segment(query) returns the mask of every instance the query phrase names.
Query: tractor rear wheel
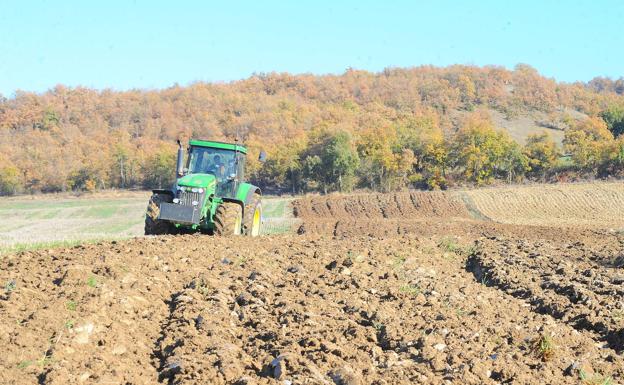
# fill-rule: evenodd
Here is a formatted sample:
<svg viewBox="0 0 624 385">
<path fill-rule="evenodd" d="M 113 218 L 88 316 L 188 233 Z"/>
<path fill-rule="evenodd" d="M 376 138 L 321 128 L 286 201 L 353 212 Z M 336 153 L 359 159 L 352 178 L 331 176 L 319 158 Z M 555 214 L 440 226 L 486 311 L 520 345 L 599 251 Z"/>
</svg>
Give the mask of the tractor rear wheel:
<svg viewBox="0 0 624 385">
<path fill-rule="evenodd" d="M 262 213 L 261 196 L 258 194 L 254 194 L 252 199 L 245 207 L 245 217 L 244 221 L 245 235 L 254 237 L 259 235 L 260 232 Z"/>
<path fill-rule="evenodd" d="M 240 235 L 242 228 L 242 209 L 239 204 L 231 202 L 224 202 L 218 207 L 214 216 L 214 234 L 220 236 Z"/>
<path fill-rule="evenodd" d="M 145 235 L 161 235 L 173 233 L 171 223 L 158 219 L 160 212 L 160 204 L 164 202 L 169 203 L 173 200 L 169 194 L 160 194 L 154 193 L 151 197 L 148 204 L 145 220 Z"/>
</svg>

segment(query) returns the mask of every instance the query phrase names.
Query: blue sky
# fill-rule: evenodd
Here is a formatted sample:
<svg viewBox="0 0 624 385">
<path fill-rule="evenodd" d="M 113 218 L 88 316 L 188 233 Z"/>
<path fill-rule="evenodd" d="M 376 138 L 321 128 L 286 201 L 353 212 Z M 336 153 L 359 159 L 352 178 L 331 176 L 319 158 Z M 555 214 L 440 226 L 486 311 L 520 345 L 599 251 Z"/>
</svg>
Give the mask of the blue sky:
<svg viewBox="0 0 624 385">
<path fill-rule="evenodd" d="M 227 81 L 245 78 L 256 72 L 341 73 L 348 67 L 373 71 L 399 66 L 467 64 L 483 65 L 494 64 L 511 68 L 518 63 L 528 63 L 545 75 L 563 81 L 589 80 L 595 76 L 624 77 L 624 35 L 622 28 L 624 17 L 624 2 L 618 1 L 344 1 L 140 1 L 32 1 L 0 0 L 0 94 L 11 98 L 15 90 L 42 92 L 58 84 L 93 87 L 98 89 L 163 88 L 176 83 L 183 85 L 195 81 Z"/>
</svg>

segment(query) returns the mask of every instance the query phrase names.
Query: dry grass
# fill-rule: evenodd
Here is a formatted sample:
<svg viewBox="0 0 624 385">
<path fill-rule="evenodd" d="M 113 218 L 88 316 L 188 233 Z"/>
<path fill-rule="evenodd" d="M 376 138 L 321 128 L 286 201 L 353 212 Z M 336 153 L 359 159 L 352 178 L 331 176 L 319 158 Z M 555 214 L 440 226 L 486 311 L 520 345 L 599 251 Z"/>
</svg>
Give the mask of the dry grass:
<svg viewBox="0 0 624 385">
<path fill-rule="evenodd" d="M 521 144 L 525 143 L 528 136 L 532 134 L 540 134 L 544 132 L 548 133 L 557 145 L 561 147 L 564 137 L 564 130 L 551 128 L 548 123 L 555 123 L 559 124 L 568 116 L 577 119 L 586 119 L 588 116 L 572 109 L 565 109 L 552 114 L 536 111 L 515 113 L 511 117 L 494 109 L 488 108 L 486 110 L 490 116 L 494 125 L 497 129 L 505 131 L 516 141 Z M 459 120 L 463 119 L 470 113 L 467 111 L 455 110 L 451 112 L 451 116 Z"/>
<path fill-rule="evenodd" d="M 46 200 L 43 196 L 0 199 L 0 252 L 7 252 L 46 247 L 50 245 L 69 245 L 91 240 L 110 239 L 122 239 L 142 235 L 144 212 L 147 200 L 146 193 L 129 195 L 113 196 L 107 194 L 97 195 L 87 195 L 80 197 L 69 197 L 51 196 Z"/>
<path fill-rule="evenodd" d="M 0 254 L 25 250 L 74 245 L 83 242 L 110 239 L 124 239 L 143 235 L 145 209 L 151 192 L 106 191 L 106 192 L 76 196 L 69 194 L 60 194 L 16 197 L 0 199 Z M 263 198 L 264 216 L 263 234 L 287 232 L 296 225 L 292 216 L 290 205 L 291 198 L 269 198 Z"/>
<path fill-rule="evenodd" d="M 23 202 L 24 201 L 45 201 L 70 200 L 85 200 L 92 199 L 96 200 L 105 199 L 124 199 L 129 198 L 148 199 L 151 193 L 149 190 L 119 190 L 111 189 L 109 190 L 103 190 L 91 193 L 89 192 L 66 192 L 24 195 L 20 195 L 9 197 L 4 197 L 0 198 L 0 202 L 15 201 Z"/>
</svg>

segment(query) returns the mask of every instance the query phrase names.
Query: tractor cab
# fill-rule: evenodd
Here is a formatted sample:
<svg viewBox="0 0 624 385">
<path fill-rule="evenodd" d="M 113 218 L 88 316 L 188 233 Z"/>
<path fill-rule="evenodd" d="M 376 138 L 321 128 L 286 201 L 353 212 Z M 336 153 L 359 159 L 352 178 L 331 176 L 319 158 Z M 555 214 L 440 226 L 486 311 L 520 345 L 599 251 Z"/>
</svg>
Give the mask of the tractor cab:
<svg viewBox="0 0 624 385">
<path fill-rule="evenodd" d="M 227 198 L 231 198 L 235 197 L 240 181 L 244 180 L 246 148 L 237 144 L 233 144 L 210 141 L 192 140 L 190 143 L 186 168 L 183 170 L 183 174 L 189 175 L 200 174 L 209 174 L 215 176 L 215 195 Z"/>
</svg>

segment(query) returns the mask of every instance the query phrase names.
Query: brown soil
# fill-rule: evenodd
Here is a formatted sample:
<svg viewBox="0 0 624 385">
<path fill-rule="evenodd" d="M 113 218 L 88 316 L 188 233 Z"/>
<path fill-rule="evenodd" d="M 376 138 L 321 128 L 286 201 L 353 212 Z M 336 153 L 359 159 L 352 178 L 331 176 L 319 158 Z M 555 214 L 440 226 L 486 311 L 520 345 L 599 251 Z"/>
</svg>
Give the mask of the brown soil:
<svg viewBox="0 0 624 385">
<path fill-rule="evenodd" d="M 624 286 L 624 236 L 618 233 L 605 233 L 587 237 L 561 238 L 550 241 L 493 236 L 482 239 L 477 244 L 476 251 L 469 261 L 469 269 L 474 272 L 476 279 L 499 288 L 515 297 L 525 299 L 539 312 L 550 315 L 562 323 L 568 324 L 578 330 L 587 330 L 596 333 L 596 339 L 620 353 L 624 350 Z"/>
<path fill-rule="evenodd" d="M 0 344 L 5 349 L 0 358 L 0 383 L 227 384 L 469 384 L 595 384 L 624 381 L 623 330 L 624 236 L 615 231 L 578 227 L 523 226 L 486 221 L 457 194 L 402 193 L 310 198 L 295 203 L 296 213 L 304 222 L 302 233 L 258 238 L 215 238 L 204 236 L 154 237 L 11 255 L 0 259 Z"/>
<path fill-rule="evenodd" d="M 294 212 L 297 217 L 305 218 L 338 219 L 346 218 L 355 219 L 381 219 L 404 218 L 468 218 L 469 214 L 464 204 L 457 196 L 444 192 L 423 192 L 414 191 L 390 194 L 369 194 L 322 196 L 294 201 Z"/>
</svg>

